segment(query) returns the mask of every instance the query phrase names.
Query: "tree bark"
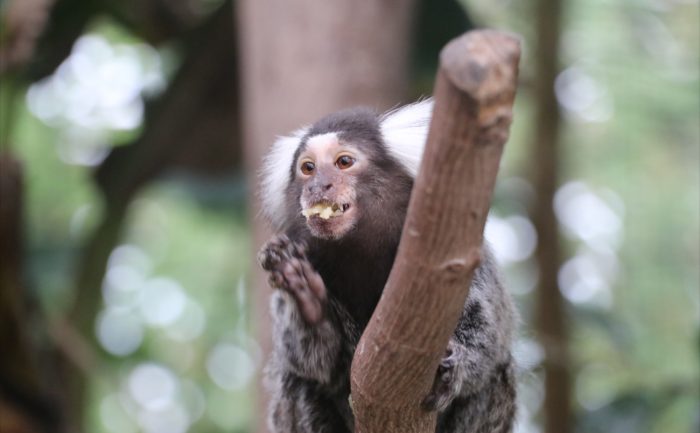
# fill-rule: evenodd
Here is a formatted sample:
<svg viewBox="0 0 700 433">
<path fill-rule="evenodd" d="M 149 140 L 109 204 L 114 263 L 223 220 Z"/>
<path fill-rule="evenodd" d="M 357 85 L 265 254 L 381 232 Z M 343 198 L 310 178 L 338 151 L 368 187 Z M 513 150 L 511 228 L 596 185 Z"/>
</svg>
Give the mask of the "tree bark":
<svg viewBox="0 0 700 433">
<path fill-rule="evenodd" d="M 369 0 L 359 5 L 354 2 L 329 2 L 309 0 L 242 0 L 237 3 L 237 20 L 239 29 L 243 140 L 249 185 L 258 185 L 257 171 L 264 153 L 278 135 L 285 134 L 331 112 L 355 105 L 366 105 L 382 110 L 398 103 L 404 94 L 408 75 L 408 58 L 414 0 Z M 260 271 L 256 269 L 251 282 L 257 340 L 261 343 L 263 359 L 268 359 L 270 340 L 268 301 L 270 292 Z M 255 194 L 251 193 L 249 213 L 253 229 L 253 248 L 256 252 L 262 242 L 270 237 L 270 233 L 257 219 L 259 205 Z M 257 432 L 266 432 L 265 416 L 267 399 L 264 389 L 259 387 Z"/>
<path fill-rule="evenodd" d="M 3 42 L 0 46 L 0 74 L 4 74 L 10 71 L 24 67 L 34 54 L 37 42 L 47 22 L 53 0 L 12 0 L 7 3 L 0 19 L 3 29 Z"/>
<path fill-rule="evenodd" d="M 474 269 L 478 266 L 484 226 L 504 144 L 507 139 L 515 93 L 520 52 L 519 41 L 513 36 L 491 31 L 469 32 L 451 42 L 441 52 L 439 70 L 434 94 L 435 106 L 422 165 L 415 183 L 395 263 L 380 301 L 357 347 L 351 373 L 352 401 L 357 433 L 426 433 L 435 431 L 436 413 L 420 410 L 420 403 L 430 390 L 438 364 L 461 313 Z"/>
<path fill-rule="evenodd" d="M 536 327 L 538 338 L 544 349 L 544 433 L 567 433 L 571 431 L 571 381 L 569 372 L 568 327 L 564 311 L 564 301 L 558 285 L 558 272 L 562 261 L 557 219 L 554 213 L 553 200 L 559 181 L 559 136 L 561 116 L 554 89 L 554 82 L 559 71 L 559 48 L 562 0 L 540 0 L 537 5 L 535 22 L 539 23 L 535 56 L 536 126 L 532 144 L 533 181 L 537 195 L 537 204 L 533 210 L 532 219 L 538 235 L 538 243 L 535 254 L 540 276 L 536 299 Z"/>
</svg>

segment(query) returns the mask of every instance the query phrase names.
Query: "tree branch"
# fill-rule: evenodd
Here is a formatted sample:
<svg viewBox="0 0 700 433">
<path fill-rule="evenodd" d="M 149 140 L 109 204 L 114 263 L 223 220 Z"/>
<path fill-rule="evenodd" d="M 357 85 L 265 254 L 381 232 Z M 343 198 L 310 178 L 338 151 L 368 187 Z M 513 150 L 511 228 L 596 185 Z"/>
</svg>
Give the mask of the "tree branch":
<svg viewBox="0 0 700 433">
<path fill-rule="evenodd" d="M 518 39 L 509 35 L 492 31 L 469 32 L 451 42 L 442 50 L 435 92 L 435 106 L 422 166 L 415 183 L 398 253 L 381 300 L 357 348 L 351 371 L 352 401 L 357 432 L 435 432 L 436 414 L 422 411 L 418 405 L 430 389 L 441 357 L 462 311 L 473 272 L 479 262 L 483 231 L 503 147 L 507 138 L 516 86 L 520 50 Z"/>
</svg>

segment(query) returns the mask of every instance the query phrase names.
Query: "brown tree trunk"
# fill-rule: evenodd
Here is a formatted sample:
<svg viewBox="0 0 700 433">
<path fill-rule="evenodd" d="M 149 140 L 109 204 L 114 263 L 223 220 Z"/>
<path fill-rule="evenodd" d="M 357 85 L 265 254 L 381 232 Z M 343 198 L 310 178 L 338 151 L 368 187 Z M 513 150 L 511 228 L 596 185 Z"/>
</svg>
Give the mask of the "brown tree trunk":
<svg viewBox="0 0 700 433">
<path fill-rule="evenodd" d="M 352 403 L 357 433 L 431 433 L 435 431 L 436 413 L 420 410 L 420 403 L 430 390 L 440 359 L 462 311 L 473 272 L 479 263 L 483 231 L 503 147 L 507 139 L 516 87 L 520 48 L 517 38 L 493 31 L 476 31 L 453 40 L 441 51 L 441 64 L 434 93 L 435 106 L 422 165 L 415 183 L 395 263 L 380 301 L 357 347 L 351 371 Z"/>
<path fill-rule="evenodd" d="M 535 20 L 538 24 L 537 42 L 535 55 L 536 69 L 536 113 L 531 166 L 536 168 L 534 172 L 534 183 L 537 194 L 537 204 L 533 212 L 532 219 L 538 234 L 538 244 L 535 254 L 539 269 L 540 281 L 537 292 L 536 323 L 537 334 L 545 352 L 544 366 L 545 382 L 544 415 L 545 433 L 568 433 L 571 428 L 571 404 L 570 400 L 571 382 L 568 369 L 569 359 L 567 344 L 568 337 L 567 322 L 564 311 L 564 302 L 557 282 L 559 268 L 561 264 L 560 240 L 558 234 L 558 225 L 553 207 L 553 200 L 558 184 L 560 113 L 554 90 L 554 82 L 559 70 L 559 47 L 562 0 L 539 0 Z"/>
<path fill-rule="evenodd" d="M 0 433 L 22 433 L 63 432 L 64 428 L 59 412 L 59 404 L 55 398 L 60 392 L 49 393 L 49 387 L 37 367 L 38 356 L 34 341 L 28 330 L 39 326 L 36 313 L 30 308 L 23 278 L 23 226 L 22 222 L 23 208 L 23 171 L 20 163 L 8 153 L 0 153 L 0 347 L 4 351 L 0 357 Z"/>
<path fill-rule="evenodd" d="M 332 2 L 309 0 L 240 0 L 237 13 L 241 59 L 241 90 L 245 159 L 249 172 L 248 179 L 251 186 L 259 185 L 256 173 L 264 153 L 278 135 L 287 133 L 337 109 L 361 104 L 383 109 L 400 102 L 406 86 L 411 23 L 414 0 L 374 0 L 362 2 Z M 258 339 L 261 343 L 265 360 L 270 349 L 267 304 L 269 292 L 259 270 L 251 281 Z M 251 193 L 250 212 L 253 230 L 253 247 L 255 251 L 270 234 L 257 219 L 259 207 L 255 194 Z M 258 401 L 258 432 L 265 431 L 266 396 L 261 388 Z"/>
</svg>

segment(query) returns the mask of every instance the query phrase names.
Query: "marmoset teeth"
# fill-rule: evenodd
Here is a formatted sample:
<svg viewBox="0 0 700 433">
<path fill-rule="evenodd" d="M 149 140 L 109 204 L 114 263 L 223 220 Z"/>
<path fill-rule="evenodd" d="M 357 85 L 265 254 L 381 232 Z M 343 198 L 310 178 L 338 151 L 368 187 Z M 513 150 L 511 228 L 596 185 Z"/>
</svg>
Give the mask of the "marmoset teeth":
<svg viewBox="0 0 700 433">
<path fill-rule="evenodd" d="M 343 211 L 340 205 L 336 203 L 319 203 L 311 207 L 303 210 L 302 213 L 307 219 L 314 215 L 318 215 L 322 219 L 326 220 L 332 217 L 342 215 Z"/>
<path fill-rule="evenodd" d="M 325 220 L 329 219 L 333 213 L 333 209 L 330 207 L 325 207 L 321 212 L 319 215 L 319 217 Z"/>
</svg>

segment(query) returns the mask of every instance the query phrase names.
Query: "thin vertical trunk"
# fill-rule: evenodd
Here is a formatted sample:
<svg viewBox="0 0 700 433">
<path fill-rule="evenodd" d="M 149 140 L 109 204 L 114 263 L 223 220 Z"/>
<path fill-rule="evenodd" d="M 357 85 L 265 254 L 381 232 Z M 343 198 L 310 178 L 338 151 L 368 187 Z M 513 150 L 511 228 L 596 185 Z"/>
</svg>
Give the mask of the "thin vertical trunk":
<svg viewBox="0 0 700 433">
<path fill-rule="evenodd" d="M 400 103 L 406 87 L 411 23 L 414 0 L 375 0 L 364 2 L 329 2 L 309 0 L 240 0 L 237 12 L 240 47 L 241 105 L 245 158 L 251 192 L 258 183 L 256 173 L 264 153 L 277 136 L 309 123 L 323 115 L 345 107 L 362 104 L 381 109 Z M 257 334 L 266 360 L 270 349 L 267 303 L 269 293 L 261 273 L 257 270 L 252 282 Z M 259 209 L 255 194 L 251 193 L 250 213 L 253 230 L 253 245 L 256 250 L 269 235 L 269 231 L 256 219 Z M 265 392 L 260 388 L 257 413 L 261 414 L 257 431 L 265 432 L 264 414 L 267 405 Z"/>
<path fill-rule="evenodd" d="M 1 153 L 0 158 L 0 347 L 6 349 L 0 357 L 0 432 L 21 433 L 61 432 L 65 430 L 59 417 L 58 402 L 53 398 L 61 392 L 48 393 L 49 387 L 37 367 L 37 353 L 35 345 L 28 330 L 37 325 L 33 321 L 38 319 L 29 307 L 23 279 L 23 173 L 21 164 L 8 153 Z"/>
<path fill-rule="evenodd" d="M 536 56 L 536 126 L 532 154 L 534 159 L 531 166 L 535 167 L 534 182 L 538 197 L 532 216 L 539 240 L 535 255 L 539 266 L 540 280 L 537 295 L 536 328 L 545 352 L 544 368 L 545 380 L 544 417 L 545 433 L 568 433 L 571 428 L 571 406 L 570 399 L 571 383 L 568 368 L 569 363 L 568 346 L 568 326 L 564 310 L 565 306 L 557 281 L 558 272 L 561 262 L 560 242 L 557 222 L 553 207 L 553 200 L 559 181 L 558 170 L 560 158 L 559 149 L 561 117 L 554 89 L 554 81 L 559 70 L 559 51 L 562 0 L 538 0 L 535 21 L 538 25 Z"/>
</svg>

